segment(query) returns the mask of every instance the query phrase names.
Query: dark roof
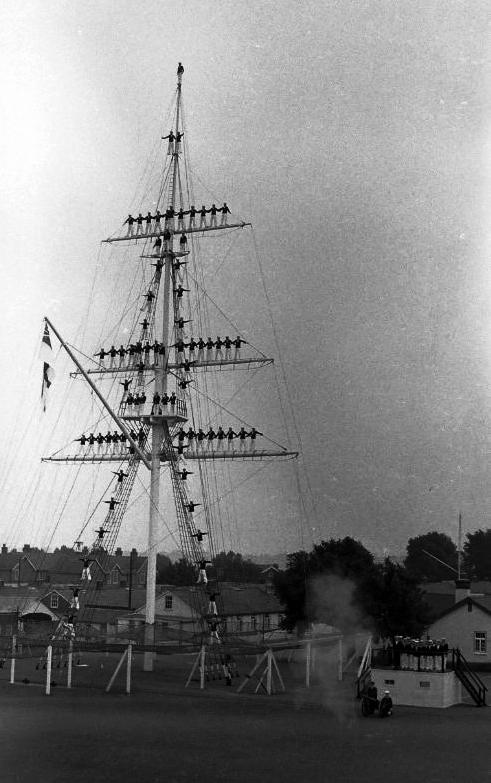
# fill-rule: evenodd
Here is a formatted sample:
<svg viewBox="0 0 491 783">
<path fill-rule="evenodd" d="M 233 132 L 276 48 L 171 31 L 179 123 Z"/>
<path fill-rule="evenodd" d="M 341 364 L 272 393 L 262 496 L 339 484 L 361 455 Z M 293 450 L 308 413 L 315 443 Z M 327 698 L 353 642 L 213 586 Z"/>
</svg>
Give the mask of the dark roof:
<svg viewBox="0 0 491 783">
<path fill-rule="evenodd" d="M 6 595 L 2 592 L 0 595 L 0 614 L 12 614 L 18 612 L 21 617 L 29 614 L 46 614 L 52 619 L 57 619 L 57 617 L 37 596 L 15 595 Z"/>
<path fill-rule="evenodd" d="M 50 584 L 63 584 L 76 583 L 80 580 L 82 552 L 73 551 L 45 552 L 40 551 L 0 553 L 0 574 L 8 575 L 20 561 L 25 561 L 31 564 L 35 571 L 42 571 L 49 575 Z M 105 573 L 109 573 L 116 564 L 122 573 L 128 575 L 130 570 L 130 555 L 108 555 L 103 553 L 98 557 L 96 553 L 88 555 L 96 561 L 92 566 L 94 575 L 97 579 L 97 564 Z M 138 573 L 146 565 L 146 556 L 136 556 L 133 560 L 133 573 Z"/>
<path fill-rule="evenodd" d="M 491 595 L 478 597 L 467 597 L 449 607 L 433 619 L 433 622 L 443 617 L 461 609 L 469 604 L 472 604 L 486 613 L 491 615 Z"/>
<path fill-rule="evenodd" d="M 109 606 L 118 610 L 128 611 L 129 588 L 107 586 L 100 590 L 93 590 L 89 589 L 88 602 L 103 607 Z M 133 608 L 139 607 L 145 600 L 146 596 L 146 592 L 144 588 L 133 588 L 132 593 L 131 600 Z"/>
<path fill-rule="evenodd" d="M 38 560 L 35 555 L 39 556 L 44 553 L 34 553 L 10 552 L 5 554 L 0 554 L 0 571 L 10 571 L 21 562 L 29 562 L 35 570 L 36 569 Z"/>
<path fill-rule="evenodd" d="M 269 592 L 263 584 L 247 584 L 221 583 L 218 588 L 220 605 L 223 605 L 223 615 L 280 613 L 285 610 L 275 595 Z M 201 585 L 180 587 L 169 585 L 161 588 L 162 594 L 171 593 L 175 595 L 190 606 L 194 610 L 205 611 L 207 607 L 207 596 Z"/>
<path fill-rule="evenodd" d="M 431 621 L 433 621 L 455 605 L 455 598 L 454 594 L 442 594 L 436 593 L 434 594 L 425 594 L 424 599 L 430 609 L 431 617 Z"/>
<path fill-rule="evenodd" d="M 425 593 L 432 594 L 455 594 L 455 580 L 444 580 L 446 581 L 436 582 L 421 583 L 420 587 Z M 491 581 L 487 580 L 482 580 L 478 581 L 471 581 L 470 590 L 471 588 L 471 594 L 482 593 L 487 595 L 491 595 Z"/>
</svg>

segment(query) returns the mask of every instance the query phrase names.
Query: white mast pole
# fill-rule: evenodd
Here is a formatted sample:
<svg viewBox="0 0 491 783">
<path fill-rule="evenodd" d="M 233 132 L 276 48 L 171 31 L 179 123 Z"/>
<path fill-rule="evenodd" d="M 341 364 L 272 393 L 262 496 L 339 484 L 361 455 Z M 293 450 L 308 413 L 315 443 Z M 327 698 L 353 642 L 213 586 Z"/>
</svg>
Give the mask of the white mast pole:
<svg viewBox="0 0 491 783">
<path fill-rule="evenodd" d="M 154 645 L 155 601 L 156 586 L 157 538 L 158 523 L 160 512 L 160 478 L 161 462 L 160 457 L 163 441 L 168 439 L 169 431 L 167 421 L 152 421 L 152 451 L 150 475 L 150 508 L 148 534 L 147 559 L 146 606 L 145 619 L 145 644 Z M 169 342 L 170 290 L 172 278 L 172 269 L 173 231 L 170 242 L 170 253 L 166 256 L 163 297 L 162 342 L 166 349 L 165 360 L 165 366 L 168 362 L 169 352 Z M 155 375 L 155 390 L 161 394 L 167 392 L 167 367 L 159 367 Z M 172 185 L 169 207 L 174 209 L 175 201 L 175 189 L 177 177 L 178 161 L 177 143 L 174 142 Z M 176 122 L 176 136 L 179 131 L 181 88 L 181 74 L 178 72 Z M 143 671 L 152 671 L 154 655 L 152 649 L 144 652 Z"/>
</svg>

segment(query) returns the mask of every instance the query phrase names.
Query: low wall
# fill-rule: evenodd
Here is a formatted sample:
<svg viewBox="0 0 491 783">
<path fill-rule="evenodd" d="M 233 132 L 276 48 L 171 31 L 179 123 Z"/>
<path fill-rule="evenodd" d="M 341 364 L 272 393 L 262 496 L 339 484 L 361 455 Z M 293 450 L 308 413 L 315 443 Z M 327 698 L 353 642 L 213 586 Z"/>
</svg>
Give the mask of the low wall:
<svg viewBox="0 0 491 783">
<path fill-rule="evenodd" d="M 395 706 L 400 705 L 445 708 L 462 702 L 462 687 L 460 682 L 453 671 L 439 672 L 381 669 L 373 668 L 372 673 L 380 698 L 386 689 L 390 691 Z"/>
</svg>

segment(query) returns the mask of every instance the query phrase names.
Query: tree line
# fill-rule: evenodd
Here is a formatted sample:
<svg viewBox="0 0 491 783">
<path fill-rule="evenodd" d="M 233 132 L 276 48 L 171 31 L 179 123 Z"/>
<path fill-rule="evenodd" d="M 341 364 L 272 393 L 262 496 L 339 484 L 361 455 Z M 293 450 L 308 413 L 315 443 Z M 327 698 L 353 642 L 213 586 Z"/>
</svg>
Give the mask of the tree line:
<svg viewBox="0 0 491 783">
<path fill-rule="evenodd" d="M 233 551 L 219 553 L 211 559 L 214 569 L 213 574 L 220 581 L 224 581 L 248 583 L 259 583 L 262 579 L 262 573 L 264 566 L 258 565 L 252 561 Z M 196 564 L 192 564 L 185 557 L 173 562 L 164 555 L 159 555 L 157 561 L 157 584 L 170 584 L 178 586 L 186 586 L 196 583 L 197 575 Z"/>
<path fill-rule="evenodd" d="M 376 562 L 372 554 L 358 541 L 350 537 L 328 540 L 314 546 L 311 552 L 299 551 L 289 555 L 286 569 L 278 574 L 275 580 L 276 594 L 285 607 L 283 626 L 289 630 L 296 629 L 301 636 L 313 623 L 323 623 L 337 627 L 347 633 L 368 629 L 383 638 L 393 638 L 398 635 L 419 637 L 431 621 L 431 613 L 424 596 L 424 582 L 456 579 L 458 570 L 458 554 L 456 545 L 446 534 L 431 532 L 408 540 L 404 563 L 397 563 L 387 557 L 383 562 Z M 460 569 L 461 578 L 491 580 L 491 529 L 467 533 L 462 549 Z"/>
</svg>

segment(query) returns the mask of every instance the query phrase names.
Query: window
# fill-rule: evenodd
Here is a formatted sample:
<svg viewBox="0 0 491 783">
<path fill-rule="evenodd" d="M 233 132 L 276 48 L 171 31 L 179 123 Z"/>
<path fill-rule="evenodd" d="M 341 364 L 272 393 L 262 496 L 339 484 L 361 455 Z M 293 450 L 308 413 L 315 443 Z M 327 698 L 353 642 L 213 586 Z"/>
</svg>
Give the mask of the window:
<svg viewBox="0 0 491 783">
<path fill-rule="evenodd" d="M 256 630 L 257 622 L 257 618 L 255 615 L 251 615 L 250 624 L 251 631 L 252 630 Z"/>
<path fill-rule="evenodd" d="M 270 616 L 269 614 L 265 614 L 264 617 L 264 628 L 265 630 L 269 630 L 271 627 L 271 621 Z"/>
<path fill-rule="evenodd" d="M 242 632 L 243 630 L 243 621 L 241 617 L 237 618 L 237 630 L 238 632 Z"/>
<path fill-rule="evenodd" d="M 475 654 L 487 654 L 487 632 L 474 632 L 474 650 Z"/>
<path fill-rule="evenodd" d="M 59 605 L 59 597 L 56 593 L 51 595 L 50 604 L 50 608 L 53 609 L 57 609 Z"/>
<path fill-rule="evenodd" d="M 138 575 L 138 584 L 143 585 L 145 584 L 145 579 L 146 575 L 145 572 L 139 572 Z"/>
<path fill-rule="evenodd" d="M 173 596 L 171 595 L 166 595 L 165 598 L 165 609 L 172 609 L 173 603 Z"/>
<path fill-rule="evenodd" d="M 111 580 L 112 584 L 118 584 L 119 582 L 119 573 L 117 569 L 115 567 L 111 573 Z"/>
</svg>

